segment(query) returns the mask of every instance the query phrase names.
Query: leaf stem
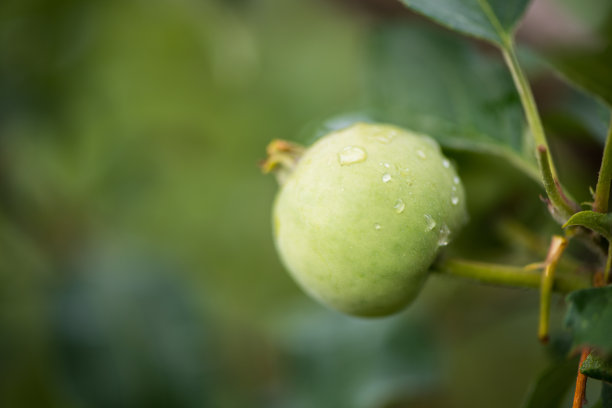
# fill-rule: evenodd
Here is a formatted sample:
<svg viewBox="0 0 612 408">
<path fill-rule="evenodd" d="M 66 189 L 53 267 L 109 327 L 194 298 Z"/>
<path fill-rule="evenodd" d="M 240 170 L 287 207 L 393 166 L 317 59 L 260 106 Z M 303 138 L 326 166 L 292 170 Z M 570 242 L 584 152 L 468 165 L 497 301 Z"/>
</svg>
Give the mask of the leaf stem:
<svg viewBox="0 0 612 408">
<path fill-rule="evenodd" d="M 539 288 L 542 280 L 540 272 L 536 270 L 525 267 L 503 265 L 486 263 L 457 259 L 447 259 L 432 267 L 432 272 L 439 274 L 465 278 L 486 284 L 511 287 L 532 288 Z M 576 274 L 564 273 L 559 270 L 553 280 L 552 291 L 563 293 L 568 293 L 572 291 L 591 287 L 590 278 Z"/>
<path fill-rule="evenodd" d="M 610 188 L 612 177 L 612 120 L 611 120 L 605 144 L 604 151 L 597 183 L 596 187 L 594 204 L 593 205 L 593 211 L 603 213 L 607 213 L 608 209 L 608 204 L 610 192 Z"/>
<path fill-rule="evenodd" d="M 568 244 L 568 240 L 563 237 L 556 235 L 552 239 L 545 263 L 545 267 L 541 277 L 540 296 L 540 311 L 538 333 L 539 340 L 543 343 L 547 343 L 549 336 L 549 324 L 551 297 L 554 281 L 556 268 L 560 258 Z"/>
<path fill-rule="evenodd" d="M 541 175 L 548 197 L 549 209 L 554 218 L 563 224 L 579 209 L 564 195 L 559 183 L 552 172 L 552 165 L 550 161 L 550 157 L 545 146 L 539 145 L 536 151 Z"/>
<path fill-rule="evenodd" d="M 557 172 L 554 163 L 552 159 L 542 123 L 530 85 L 521 67 L 516 54 L 514 43 L 512 38 L 506 37 L 502 47 L 502 54 L 511 73 L 514 82 L 520 97 L 530 130 L 538 150 L 543 149 L 543 154 L 548 164 L 545 169 L 540 165 L 541 174 L 546 192 L 554 206 L 558 205 L 552 198 L 559 195 L 565 196 L 560 185 L 557 180 Z M 553 183 L 547 183 L 546 176 L 542 171 L 543 169 L 551 174 Z M 567 210 L 564 207 L 562 211 Z M 569 214 L 573 214 L 574 211 Z"/>
<path fill-rule="evenodd" d="M 544 130 L 530 86 L 520 66 L 512 39 L 507 39 L 502 50 L 502 54 L 511 73 L 522 103 L 529 127 L 537 145 L 543 145 L 549 150 Z M 551 161 L 551 166 L 554 175 L 556 173 Z"/>
</svg>

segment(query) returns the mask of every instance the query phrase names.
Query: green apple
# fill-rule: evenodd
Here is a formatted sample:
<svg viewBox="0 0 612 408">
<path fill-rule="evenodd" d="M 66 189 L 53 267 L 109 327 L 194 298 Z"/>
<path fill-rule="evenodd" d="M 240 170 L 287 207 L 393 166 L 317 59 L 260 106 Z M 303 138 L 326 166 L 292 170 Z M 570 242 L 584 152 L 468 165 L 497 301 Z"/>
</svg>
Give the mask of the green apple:
<svg viewBox="0 0 612 408">
<path fill-rule="evenodd" d="M 464 189 L 453 165 L 443 156 L 437 143 L 431 138 L 390 125 L 359 123 L 328 134 L 297 156 L 283 175 L 281 188 L 276 198 L 273 213 L 273 225 L 276 247 L 287 269 L 305 291 L 328 306 L 355 316 L 382 316 L 397 312 L 412 302 L 421 289 L 439 249 L 448 243 L 467 220 Z"/>
</svg>

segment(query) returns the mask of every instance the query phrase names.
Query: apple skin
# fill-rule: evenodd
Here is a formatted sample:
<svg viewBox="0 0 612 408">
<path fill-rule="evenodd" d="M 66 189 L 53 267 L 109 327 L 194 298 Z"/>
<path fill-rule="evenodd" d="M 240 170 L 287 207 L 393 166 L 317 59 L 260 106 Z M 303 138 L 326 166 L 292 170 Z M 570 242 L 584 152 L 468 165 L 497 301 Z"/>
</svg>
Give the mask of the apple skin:
<svg viewBox="0 0 612 408">
<path fill-rule="evenodd" d="M 439 251 L 467 220 L 464 189 L 453 166 L 442 154 L 438 145 L 433 139 L 394 126 L 379 124 L 357 123 L 349 127 L 324 136 L 306 150 L 292 172 L 285 180 L 276 198 L 273 213 L 273 225 L 276 247 L 286 268 L 304 290 L 325 305 L 351 315 L 369 317 L 389 315 L 402 309 L 412 302 L 422 288 L 430 267 Z"/>
</svg>

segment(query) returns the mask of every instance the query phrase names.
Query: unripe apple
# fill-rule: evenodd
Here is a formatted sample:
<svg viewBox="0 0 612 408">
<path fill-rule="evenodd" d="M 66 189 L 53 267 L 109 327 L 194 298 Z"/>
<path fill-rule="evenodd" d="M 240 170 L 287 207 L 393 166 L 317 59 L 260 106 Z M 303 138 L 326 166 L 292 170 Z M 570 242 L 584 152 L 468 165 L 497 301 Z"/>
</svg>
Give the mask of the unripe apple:
<svg viewBox="0 0 612 408">
<path fill-rule="evenodd" d="M 431 265 L 442 246 L 446 245 L 466 221 L 465 197 L 461 182 L 449 160 L 443 156 L 437 143 L 431 138 L 390 125 L 358 123 L 347 128 L 330 133 L 299 154 L 283 156 L 294 159 L 283 174 L 281 188 L 276 198 L 273 213 L 274 235 L 277 249 L 287 269 L 304 290 L 323 303 L 348 314 L 360 316 L 382 316 L 396 312 L 411 303 L 421 289 Z M 285 152 L 296 152 L 285 145 Z"/>
</svg>

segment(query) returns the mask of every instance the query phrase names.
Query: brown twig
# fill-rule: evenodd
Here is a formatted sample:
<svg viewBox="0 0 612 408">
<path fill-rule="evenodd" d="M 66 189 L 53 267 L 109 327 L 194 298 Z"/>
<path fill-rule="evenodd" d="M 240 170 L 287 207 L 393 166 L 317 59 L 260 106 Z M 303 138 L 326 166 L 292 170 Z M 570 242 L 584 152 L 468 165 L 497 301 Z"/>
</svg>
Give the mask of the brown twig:
<svg viewBox="0 0 612 408">
<path fill-rule="evenodd" d="M 572 408 L 582 408 L 584 401 L 586 388 L 587 376 L 580 372 L 580 368 L 590 352 L 590 349 L 587 347 L 583 347 L 580 360 L 578 367 L 578 371 L 575 391 Z"/>
</svg>

